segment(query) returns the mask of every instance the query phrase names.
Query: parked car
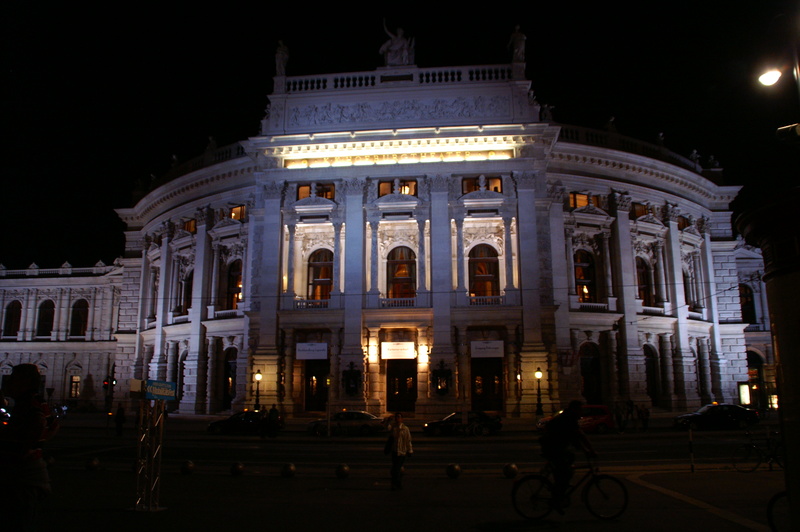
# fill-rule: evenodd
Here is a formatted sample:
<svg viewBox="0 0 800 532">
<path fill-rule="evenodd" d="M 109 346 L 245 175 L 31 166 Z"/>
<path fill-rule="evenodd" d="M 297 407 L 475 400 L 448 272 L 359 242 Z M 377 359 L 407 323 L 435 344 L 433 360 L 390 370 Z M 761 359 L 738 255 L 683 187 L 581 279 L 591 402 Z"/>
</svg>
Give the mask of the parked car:
<svg viewBox="0 0 800 532">
<path fill-rule="evenodd" d="M 266 436 L 276 432 L 284 427 L 284 421 L 280 415 L 278 418 L 277 428 L 270 426 L 268 418 L 268 411 L 264 410 L 257 411 L 244 411 L 235 414 L 226 419 L 213 422 L 208 425 L 207 431 L 212 434 L 228 434 L 255 435 Z"/>
<path fill-rule="evenodd" d="M 354 434 L 361 435 L 369 435 L 387 431 L 387 424 L 380 418 L 368 412 L 362 411 L 341 411 L 332 415 L 330 420 L 331 428 L 331 434 L 336 435 Z M 322 436 L 327 434 L 327 419 L 320 419 L 309 422 L 308 427 L 309 432 L 318 436 Z"/>
<path fill-rule="evenodd" d="M 583 405 L 581 411 L 581 416 L 579 420 L 579 425 L 582 431 L 588 433 L 595 433 L 602 434 L 616 428 L 613 416 L 609 408 L 604 405 Z M 548 416 L 540 419 L 537 423 L 537 430 L 543 430 L 548 422 L 555 416 Z M 559 415 L 563 410 L 558 412 Z"/>
<path fill-rule="evenodd" d="M 423 424 L 423 432 L 427 435 L 449 435 L 456 434 L 477 435 L 494 434 L 498 432 L 502 429 L 502 421 L 500 416 L 492 415 L 486 413 L 482 411 L 468 411 L 465 421 L 462 412 L 454 412 L 441 419 L 429 422 Z"/>
<path fill-rule="evenodd" d="M 711 429 L 730 429 L 745 428 L 759 422 L 759 416 L 758 411 L 733 404 L 713 403 L 704 406 L 695 412 L 677 416 L 674 420 L 674 427 L 694 430 Z"/>
</svg>

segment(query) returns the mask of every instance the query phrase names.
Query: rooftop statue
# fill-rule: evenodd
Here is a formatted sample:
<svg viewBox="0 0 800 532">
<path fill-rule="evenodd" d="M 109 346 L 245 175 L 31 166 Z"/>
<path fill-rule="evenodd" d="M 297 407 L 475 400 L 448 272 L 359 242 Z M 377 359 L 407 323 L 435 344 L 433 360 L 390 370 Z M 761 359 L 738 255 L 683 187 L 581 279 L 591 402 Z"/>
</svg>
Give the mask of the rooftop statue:
<svg viewBox="0 0 800 532">
<path fill-rule="evenodd" d="M 288 62 L 289 56 L 289 51 L 288 47 L 284 44 L 282 40 L 279 40 L 277 46 L 275 55 L 276 71 L 275 76 L 286 76 L 286 66 Z"/>
<path fill-rule="evenodd" d="M 383 44 L 378 52 L 384 56 L 386 66 L 397 66 L 412 65 L 414 62 L 414 40 L 404 36 L 404 32 L 402 28 L 397 28 L 396 34 L 392 34 L 387 28 L 385 18 L 383 22 L 384 29 L 390 39 Z"/>
<path fill-rule="evenodd" d="M 512 49 L 512 62 L 516 63 L 519 62 L 525 62 L 525 55 L 526 35 L 520 31 L 520 25 L 516 25 L 509 39 L 508 48 Z"/>
</svg>

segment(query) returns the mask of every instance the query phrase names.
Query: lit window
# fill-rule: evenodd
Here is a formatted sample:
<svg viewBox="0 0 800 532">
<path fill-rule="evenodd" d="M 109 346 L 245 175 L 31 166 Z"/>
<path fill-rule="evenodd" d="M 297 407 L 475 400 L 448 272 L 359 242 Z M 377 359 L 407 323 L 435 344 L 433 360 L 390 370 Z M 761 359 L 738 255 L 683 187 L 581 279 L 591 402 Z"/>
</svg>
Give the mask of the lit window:
<svg viewBox="0 0 800 532">
<path fill-rule="evenodd" d="M 629 217 L 631 220 L 635 220 L 652 212 L 651 206 L 640 203 L 633 203 L 629 213 Z"/>
<path fill-rule="evenodd" d="M 680 216 L 678 219 L 678 229 L 682 231 L 683 230 L 691 226 L 692 225 L 690 219 L 684 216 Z"/>
<path fill-rule="evenodd" d="M 78 399 L 80 396 L 80 387 L 81 379 L 79 375 L 71 375 L 69 381 L 69 397 L 72 399 Z"/>
<path fill-rule="evenodd" d="M 313 196 L 324 198 L 333 201 L 335 194 L 335 188 L 333 184 L 328 184 L 312 183 L 309 185 L 299 185 L 297 191 L 297 201 L 310 197 L 315 197 Z"/>
<path fill-rule="evenodd" d="M 190 220 L 185 220 L 183 224 L 183 229 L 188 232 L 192 234 L 196 234 L 196 220 L 194 219 L 188 219 Z"/>
<path fill-rule="evenodd" d="M 482 244 L 473 248 L 469 254 L 469 292 L 471 297 L 478 297 L 499 296 L 499 269 L 497 252 L 490 245 Z"/>
<path fill-rule="evenodd" d="M 244 220 L 246 213 L 246 209 L 244 205 L 237 205 L 239 206 L 232 207 L 229 212 L 232 219 L 241 221 Z"/>
<path fill-rule="evenodd" d="M 401 180 L 397 179 L 392 181 L 383 181 L 378 184 L 378 196 L 381 197 L 395 193 L 416 196 L 417 194 L 417 183 L 413 180 Z"/>
<path fill-rule="evenodd" d="M 242 264 L 241 260 L 234 260 L 228 267 L 226 288 L 226 292 L 224 300 L 224 310 L 234 310 L 238 308 L 238 304 L 242 299 Z"/>
<path fill-rule="evenodd" d="M 581 303 L 587 303 L 596 302 L 597 298 L 596 287 L 594 258 L 588 251 L 580 250 L 575 253 L 574 261 L 576 288 L 578 298 Z"/>
<path fill-rule="evenodd" d="M 502 193 L 502 179 L 499 177 L 489 177 L 482 176 L 474 178 L 462 178 L 462 194 L 466 194 L 477 191 L 484 190 L 495 192 Z"/>
<path fill-rule="evenodd" d="M 320 249 L 311 254 L 308 261 L 308 280 L 307 299 L 314 300 L 323 300 L 330 299 L 330 294 L 332 289 L 333 271 L 333 253 L 327 249 Z"/>
<path fill-rule="evenodd" d="M 397 247 L 390 252 L 387 258 L 387 294 L 389 299 L 402 298 L 412 298 L 416 296 L 416 257 L 414 252 L 407 247 Z"/>
</svg>

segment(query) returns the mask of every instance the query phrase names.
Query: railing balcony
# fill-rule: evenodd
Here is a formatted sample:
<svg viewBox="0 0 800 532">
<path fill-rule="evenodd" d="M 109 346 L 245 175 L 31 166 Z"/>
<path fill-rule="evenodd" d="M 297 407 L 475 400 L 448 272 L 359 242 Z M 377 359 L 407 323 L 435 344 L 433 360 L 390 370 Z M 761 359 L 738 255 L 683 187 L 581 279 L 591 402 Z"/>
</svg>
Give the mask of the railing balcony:
<svg viewBox="0 0 800 532">
<path fill-rule="evenodd" d="M 294 309 L 298 310 L 313 309 L 325 309 L 329 308 L 329 300 L 325 299 L 319 300 L 314 300 L 298 299 L 294 301 Z"/>
<path fill-rule="evenodd" d="M 664 315 L 665 311 L 663 307 L 642 306 L 642 312 L 643 314 L 652 315 Z"/>
<path fill-rule="evenodd" d="M 501 295 L 502 296 L 468 296 L 468 304 L 471 306 L 497 306 L 505 304 L 505 297 Z"/>
<path fill-rule="evenodd" d="M 416 298 L 380 298 L 380 308 L 404 308 L 413 307 L 417 306 L 416 303 Z"/>
<path fill-rule="evenodd" d="M 599 303 L 583 302 L 579 302 L 579 310 L 589 312 L 604 312 L 608 310 L 608 303 Z"/>
<path fill-rule="evenodd" d="M 223 310 L 215 311 L 214 314 L 215 319 L 226 319 L 235 318 L 240 315 L 238 309 L 230 309 L 228 310 Z"/>
</svg>

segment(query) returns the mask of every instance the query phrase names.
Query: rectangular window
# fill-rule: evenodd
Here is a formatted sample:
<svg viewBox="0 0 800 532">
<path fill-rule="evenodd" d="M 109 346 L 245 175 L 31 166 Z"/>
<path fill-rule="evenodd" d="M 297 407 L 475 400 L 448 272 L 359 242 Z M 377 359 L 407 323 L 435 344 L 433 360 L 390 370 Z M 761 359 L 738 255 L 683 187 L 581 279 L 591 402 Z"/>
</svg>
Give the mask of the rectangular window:
<svg viewBox="0 0 800 532">
<path fill-rule="evenodd" d="M 494 192 L 502 193 L 502 179 L 499 177 L 487 177 L 489 178 L 484 178 L 482 183 L 481 178 L 462 178 L 462 194 L 466 194 L 477 191 L 482 190 L 482 185 L 486 190 Z"/>
<path fill-rule="evenodd" d="M 241 221 L 244 220 L 246 213 L 246 209 L 244 205 L 237 205 L 239 206 L 232 207 L 229 212 L 230 218 Z"/>
<path fill-rule="evenodd" d="M 81 379 L 79 375 L 71 375 L 69 383 L 69 397 L 72 399 L 78 399 L 80 395 L 80 383 Z"/>
<path fill-rule="evenodd" d="M 416 196 L 417 194 L 417 184 L 415 180 L 397 180 L 398 193 L 401 194 Z M 381 197 L 394 193 L 395 181 L 381 181 L 378 186 L 378 196 Z"/>
<path fill-rule="evenodd" d="M 300 185 L 297 189 L 297 199 L 298 201 L 312 196 L 313 195 L 333 201 L 335 196 L 335 188 L 333 184 L 325 184 L 313 183 L 310 185 Z"/>
<path fill-rule="evenodd" d="M 635 220 L 650 213 L 651 209 L 649 205 L 638 203 L 633 203 L 631 207 L 629 217 L 631 220 Z"/>
</svg>

